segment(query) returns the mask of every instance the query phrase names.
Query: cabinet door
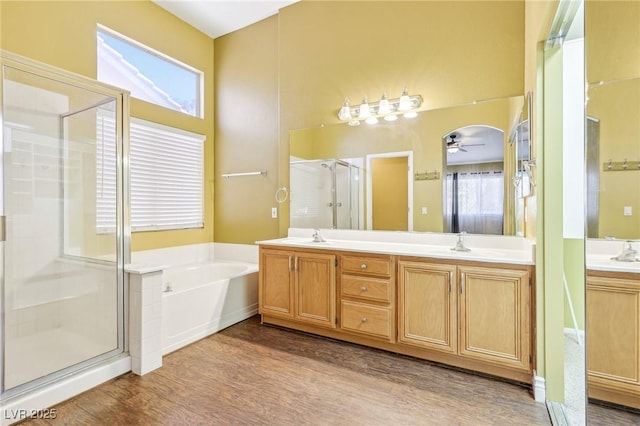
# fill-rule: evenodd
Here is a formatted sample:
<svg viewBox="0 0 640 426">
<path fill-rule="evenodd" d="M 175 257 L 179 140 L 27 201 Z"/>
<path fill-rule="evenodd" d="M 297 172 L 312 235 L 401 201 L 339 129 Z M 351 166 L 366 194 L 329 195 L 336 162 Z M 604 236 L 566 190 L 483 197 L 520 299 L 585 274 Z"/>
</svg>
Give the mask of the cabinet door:
<svg viewBox="0 0 640 426">
<path fill-rule="evenodd" d="M 530 371 L 530 336 L 529 332 L 530 314 L 530 287 L 528 271 L 473 267 L 460 267 L 460 321 L 459 352 L 461 356 L 487 361 L 499 365 Z"/>
<path fill-rule="evenodd" d="M 587 277 L 586 314 L 588 335 L 587 344 L 587 365 L 589 384 L 636 395 L 636 401 L 640 401 L 640 284 L 637 280 L 594 277 Z M 602 399 L 597 395 L 593 395 L 589 386 L 590 396 Z M 625 401 L 613 401 L 627 405 Z"/>
<path fill-rule="evenodd" d="M 295 265 L 295 296 L 296 302 L 295 319 L 299 321 L 325 327 L 336 328 L 336 315 L 335 311 L 336 301 L 335 287 L 336 271 L 335 264 L 336 256 L 332 255 L 313 253 L 296 252 Z"/>
<path fill-rule="evenodd" d="M 449 265 L 440 265 L 417 262 L 399 261 L 398 266 L 399 273 L 398 278 L 399 334 L 398 341 L 402 343 L 456 354 L 457 318 L 457 292 L 454 280 L 457 267 Z"/>
<path fill-rule="evenodd" d="M 289 319 L 293 318 L 293 307 L 294 297 L 292 271 L 295 253 L 291 251 L 264 249 L 260 249 L 260 256 L 259 293 L 259 313 L 265 315 L 270 315 Z"/>
</svg>

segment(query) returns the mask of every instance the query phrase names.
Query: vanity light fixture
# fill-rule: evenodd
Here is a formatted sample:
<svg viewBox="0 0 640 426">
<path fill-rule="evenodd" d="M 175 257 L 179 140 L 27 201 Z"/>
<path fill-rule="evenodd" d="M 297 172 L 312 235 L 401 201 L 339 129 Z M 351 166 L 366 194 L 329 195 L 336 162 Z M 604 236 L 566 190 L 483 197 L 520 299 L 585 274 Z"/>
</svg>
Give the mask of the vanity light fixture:
<svg viewBox="0 0 640 426">
<path fill-rule="evenodd" d="M 338 113 L 338 118 L 342 121 L 346 121 L 351 126 L 359 126 L 361 121 L 365 121 L 368 125 L 378 123 L 378 120 L 381 116 L 386 121 L 395 121 L 401 113 L 404 118 L 412 118 L 417 117 L 417 111 L 422 104 L 423 100 L 421 95 L 409 95 L 406 87 L 399 98 L 389 99 L 385 92 L 379 102 L 368 102 L 366 95 L 359 106 L 350 106 L 348 97 L 346 98 Z"/>
</svg>

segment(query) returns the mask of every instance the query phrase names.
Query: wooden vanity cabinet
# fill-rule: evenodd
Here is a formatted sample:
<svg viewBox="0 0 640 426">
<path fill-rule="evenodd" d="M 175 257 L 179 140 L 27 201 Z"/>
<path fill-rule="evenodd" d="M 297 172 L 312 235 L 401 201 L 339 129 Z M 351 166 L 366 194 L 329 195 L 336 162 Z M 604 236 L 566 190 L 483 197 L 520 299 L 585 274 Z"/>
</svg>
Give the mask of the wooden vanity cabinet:
<svg viewBox="0 0 640 426">
<path fill-rule="evenodd" d="M 394 300 L 395 288 L 393 276 L 395 265 L 392 256 L 354 255 L 340 255 L 339 265 L 340 309 L 340 327 L 343 331 L 390 342 L 395 340 Z"/>
<path fill-rule="evenodd" d="M 433 351 L 457 355 L 460 366 L 465 366 L 465 360 L 476 361 L 501 368 L 518 371 L 527 374 L 532 373 L 531 354 L 531 275 L 528 267 L 516 269 L 486 267 L 440 263 L 435 259 L 428 261 L 402 259 L 398 260 L 398 304 L 399 332 L 398 341 L 403 344 L 420 347 Z"/>
<path fill-rule="evenodd" d="M 528 270 L 509 269 L 469 266 L 458 266 L 459 286 L 459 354 L 464 357 L 492 363 L 492 364 L 531 372 L 531 298 L 532 280 Z"/>
<path fill-rule="evenodd" d="M 457 300 L 457 269 L 455 265 L 445 265 L 428 262 L 416 262 L 399 260 L 398 265 L 398 301 L 399 323 L 398 341 L 404 344 L 455 354 L 457 350 L 458 319 Z"/>
<path fill-rule="evenodd" d="M 534 346 L 533 329 L 532 283 L 533 267 L 526 265 L 501 264 L 354 252 L 268 246 L 260 246 L 259 309 L 263 322 L 281 326 L 507 378 L 525 383 L 530 382 L 533 369 L 531 351 Z"/>
<path fill-rule="evenodd" d="M 332 254 L 293 250 L 261 249 L 260 254 L 259 295 L 259 314 L 293 320 L 321 327 L 336 328 L 335 290 L 336 268 L 336 256 Z"/>
<path fill-rule="evenodd" d="M 586 308 L 587 350 L 587 386 L 589 398 L 605 401 L 640 409 L 640 274 L 597 271 L 587 270 Z"/>
</svg>

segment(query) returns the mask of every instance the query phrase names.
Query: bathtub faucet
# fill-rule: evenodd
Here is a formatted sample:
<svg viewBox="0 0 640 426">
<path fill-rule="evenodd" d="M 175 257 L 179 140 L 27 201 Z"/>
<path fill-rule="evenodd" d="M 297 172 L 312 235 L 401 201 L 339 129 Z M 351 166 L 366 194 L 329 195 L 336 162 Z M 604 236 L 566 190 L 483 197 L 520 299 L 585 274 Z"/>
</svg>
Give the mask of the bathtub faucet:
<svg viewBox="0 0 640 426">
<path fill-rule="evenodd" d="M 312 236 L 313 238 L 313 242 L 326 242 L 326 241 L 322 236 L 319 229 L 314 229 L 314 232 Z"/>
</svg>

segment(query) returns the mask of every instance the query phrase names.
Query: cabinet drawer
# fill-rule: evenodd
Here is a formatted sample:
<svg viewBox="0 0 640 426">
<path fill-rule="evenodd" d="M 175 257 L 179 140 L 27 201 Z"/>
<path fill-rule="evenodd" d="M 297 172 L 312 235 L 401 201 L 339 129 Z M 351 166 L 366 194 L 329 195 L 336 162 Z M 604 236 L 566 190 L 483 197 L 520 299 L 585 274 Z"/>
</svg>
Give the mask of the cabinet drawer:
<svg viewBox="0 0 640 426">
<path fill-rule="evenodd" d="M 346 301 L 342 301 L 341 323 L 342 329 L 372 336 L 384 338 L 391 341 L 391 331 L 392 327 L 391 320 L 391 309 L 380 307 L 357 303 Z"/>
<path fill-rule="evenodd" d="M 342 275 L 341 284 L 341 292 L 342 296 L 356 297 L 372 301 L 391 302 L 391 288 L 389 280 L 354 276 L 346 275 Z"/>
<path fill-rule="evenodd" d="M 347 272 L 364 273 L 373 275 L 390 276 L 391 268 L 391 262 L 389 259 L 348 256 L 342 256 L 342 271 Z"/>
</svg>

